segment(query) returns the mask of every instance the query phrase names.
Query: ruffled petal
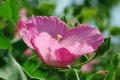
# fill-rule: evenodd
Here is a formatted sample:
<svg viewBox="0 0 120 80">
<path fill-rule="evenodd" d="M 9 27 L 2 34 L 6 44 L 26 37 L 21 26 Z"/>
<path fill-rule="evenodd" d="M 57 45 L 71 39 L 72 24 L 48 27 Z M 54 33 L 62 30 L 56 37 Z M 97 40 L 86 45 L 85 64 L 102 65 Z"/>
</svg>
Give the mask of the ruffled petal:
<svg viewBox="0 0 120 80">
<path fill-rule="evenodd" d="M 28 20 L 26 16 L 26 10 L 25 9 L 21 9 L 20 12 L 20 17 L 21 17 L 18 21 L 18 25 L 20 36 L 21 37 L 22 37 L 24 41 L 29 47 L 34 49 L 30 41 L 31 39 L 31 35 L 29 30 L 28 32 L 28 30 L 25 25 L 25 24 Z"/>
<path fill-rule="evenodd" d="M 93 28 L 87 25 L 81 25 L 75 28 L 73 28 L 66 33 L 64 35 L 60 43 L 62 45 L 66 46 L 67 50 L 68 49 L 77 56 L 79 57 L 79 56 L 95 51 L 98 47 L 99 46 L 100 46 L 104 40 L 104 36 L 95 28 Z"/>
<path fill-rule="evenodd" d="M 61 20 L 56 17 L 53 16 L 49 17 L 45 17 L 37 16 L 36 19 L 36 24 L 37 22 L 36 26 L 37 24 L 37 29 L 39 33 L 44 32 L 46 32 L 50 34 L 53 38 L 57 39 L 57 35 L 62 35 L 68 31 L 67 24 L 66 24 Z"/>
<path fill-rule="evenodd" d="M 32 37 L 35 37 L 33 36 L 38 35 L 38 33 L 36 29 L 36 21 L 34 16 L 31 17 L 24 22 L 19 29 L 20 35 L 23 39 L 26 44 L 31 48 L 34 49 L 30 41 L 31 41 Z"/>
<path fill-rule="evenodd" d="M 53 17 L 46 17 L 36 16 L 38 17 L 31 16 L 30 18 L 26 20 L 27 21 L 23 23 L 23 22 L 20 21 L 18 22 L 23 24 L 20 24 L 20 34 L 25 42 L 29 47 L 34 49 L 32 46 L 31 42 L 30 42 L 32 38 L 33 37 L 39 34 L 39 33 L 46 32 L 55 39 L 57 39 L 57 35 L 62 35 L 66 32 L 68 31 L 67 26 L 65 23 L 56 17 L 51 16 Z"/>
</svg>

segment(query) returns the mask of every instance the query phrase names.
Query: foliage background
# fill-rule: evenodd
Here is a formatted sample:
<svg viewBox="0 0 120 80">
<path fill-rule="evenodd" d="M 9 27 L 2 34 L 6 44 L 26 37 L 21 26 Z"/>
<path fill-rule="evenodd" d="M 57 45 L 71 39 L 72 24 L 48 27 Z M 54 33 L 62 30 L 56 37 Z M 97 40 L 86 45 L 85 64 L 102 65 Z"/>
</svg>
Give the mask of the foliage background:
<svg viewBox="0 0 120 80">
<path fill-rule="evenodd" d="M 111 36 L 111 48 L 104 55 L 102 52 L 98 53 L 102 55 L 98 56 L 97 56 L 100 60 L 100 64 L 94 65 L 94 71 L 85 73 L 79 72 L 78 73 L 79 78 L 80 76 L 80 80 L 120 80 L 120 29 L 120 0 L 0 0 L 0 48 L 7 48 L 8 50 L 4 49 L 0 49 L 0 80 L 39 80 L 37 78 L 41 78 L 41 80 L 45 80 L 48 74 L 48 71 L 50 67 L 40 61 L 40 60 L 37 56 L 35 51 L 32 51 L 32 55 L 31 56 L 27 56 L 23 53 L 27 48 L 27 47 L 24 42 L 20 39 L 16 40 L 15 37 L 15 29 L 17 26 L 17 24 L 19 16 L 19 12 L 21 8 L 26 8 L 28 17 L 32 15 L 33 14 L 36 16 L 58 16 L 60 19 L 62 16 L 66 16 L 71 23 L 73 20 L 77 20 L 77 22 L 82 23 L 87 23 L 92 26 L 97 28 L 107 37 Z M 75 76 L 74 71 L 70 70 L 66 72 L 54 72 L 53 76 L 49 79 L 54 80 L 77 80 Z M 109 72 L 107 76 L 97 73 L 102 70 L 108 70 Z M 16 75 L 16 77 L 12 79 L 13 75 Z M 12 58 L 15 57 L 16 61 Z M 16 64 L 20 63 L 19 64 L 21 65 L 14 65 Z M 77 69 L 78 71 L 81 69 Z M 31 77 L 36 77 L 36 79 L 35 78 Z M 8 68 L 7 70 L 5 69 Z M 94 77 L 97 76 L 99 77 Z"/>
</svg>

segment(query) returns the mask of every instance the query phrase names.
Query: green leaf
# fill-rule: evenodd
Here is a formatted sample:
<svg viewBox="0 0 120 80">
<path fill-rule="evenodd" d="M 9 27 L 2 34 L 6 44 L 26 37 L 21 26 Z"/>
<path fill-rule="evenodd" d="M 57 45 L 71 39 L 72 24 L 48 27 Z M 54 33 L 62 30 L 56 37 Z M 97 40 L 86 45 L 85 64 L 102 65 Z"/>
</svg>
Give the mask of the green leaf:
<svg viewBox="0 0 120 80">
<path fill-rule="evenodd" d="M 27 60 L 22 64 L 22 67 L 31 75 L 32 75 L 32 77 L 37 77 L 37 78 L 46 78 L 48 73 L 48 69 L 45 68 L 45 65 L 42 64 L 40 60 L 38 60 L 38 56 L 33 57 L 32 59 Z M 33 54 L 33 56 L 36 55 L 36 53 L 32 53 Z M 30 67 L 29 65 L 31 65 Z M 32 57 L 32 56 L 31 56 Z M 28 66 L 29 66 L 29 67 Z"/>
<path fill-rule="evenodd" d="M 69 21 L 66 16 L 64 16 L 60 19 L 63 20 L 68 26 L 68 28 L 71 28 L 72 26 L 71 21 L 70 23 L 70 19 Z"/>
<path fill-rule="evenodd" d="M 64 14 L 66 15 L 70 13 L 70 9 L 72 9 L 70 7 L 66 7 L 64 10 Z"/>
<path fill-rule="evenodd" d="M 56 3 L 52 2 L 42 1 L 44 2 L 40 2 L 39 7 L 38 5 L 37 12 L 40 14 L 38 15 L 47 16 L 51 16 L 55 9 L 56 5 Z"/>
<path fill-rule="evenodd" d="M 110 49 L 110 45 L 111 39 L 109 36 L 108 38 L 104 38 L 104 41 L 101 46 L 99 46 L 96 52 L 96 55 L 102 55 L 103 54 Z"/>
<path fill-rule="evenodd" d="M 75 69 L 70 68 L 72 69 L 70 70 L 65 73 L 66 79 L 67 80 L 80 80 L 78 71 Z"/>
<path fill-rule="evenodd" d="M 5 24 L 7 24 L 6 27 L 3 28 L 4 32 L 5 35 L 11 39 L 13 39 L 15 36 L 15 26 L 16 25 L 12 24 L 12 22 L 8 23 Z"/>
<path fill-rule="evenodd" d="M 3 17 L 0 16 L 0 30 L 4 28 L 10 24 L 10 22 Z"/>
<path fill-rule="evenodd" d="M 112 59 L 112 63 L 115 69 L 118 69 L 116 68 L 120 67 L 120 53 L 119 52 L 115 54 L 114 54 Z"/>
<path fill-rule="evenodd" d="M 3 30 L 0 30 L 0 36 L 4 36 L 4 34 Z"/>
<path fill-rule="evenodd" d="M 93 76 L 86 80 L 104 80 L 105 79 L 105 75 L 101 73 L 97 73 L 93 75 L 91 75 Z"/>
<path fill-rule="evenodd" d="M 78 22 L 80 21 L 77 21 L 74 26 L 76 27 L 81 24 Z"/>
<path fill-rule="evenodd" d="M 9 0 L 6 0 L 3 6 L 0 6 L 0 15 L 8 20 L 10 20 L 11 22 L 12 18 L 12 14 L 11 10 L 9 6 L 11 6 L 9 4 Z"/>
<path fill-rule="evenodd" d="M 5 2 L 4 1 L 0 1 L 0 6 L 4 5 Z"/>
<path fill-rule="evenodd" d="M 95 17 L 96 17 L 96 16 L 98 12 L 98 8 L 94 7 L 95 8 L 89 7 L 84 7 L 81 12 L 82 13 L 80 13 L 82 17 L 86 20 L 91 19 Z"/>
<path fill-rule="evenodd" d="M 0 49 L 0 65 L 1 63 L 0 68 L 0 78 L 1 78 L 5 80 L 27 80 L 26 76 L 25 76 L 23 71 L 22 70 L 22 69 L 19 65 L 14 59 L 9 52 L 8 49 Z"/>
<path fill-rule="evenodd" d="M 5 1 L 4 5 L 0 7 L 0 15 L 6 19 L 12 22 L 13 24 L 14 22 L 17 23 L 19 13 L 19 9 L 15 2 L 15 0 L 5 0 Z"/>
<path fill-rule="evenodd" d="M 78 16 L 81 12 L 84 6 L 82 5 L 74 5 L 73 8 L 73 14 L 74 16 Z"/>
<path fill-rule="evenodd" d="M 101 5 L 102 3 L 102 5 L 107 7 L 108 8 L 109 8 L 117 3 L 118 3 L 119 0 L 98 0 Z"/>
<path fill-rule="evenodd" d="M 70 70 L 65 73 L 66 79 L 67 80 L 77 80 L 74 70 Z"/>
<path fill-rule="evenodd" d="M 25 54 L 24 56 L 24 52 L 28 47 L 27 46 L 22 39 L 17 39 L 19 40 L 12 41 L 12 45 L 13 49 L 12 48 L 12 53 L 15 53 L 13 54 L 12 54 L 16 59 L 19 64 L 23 64 L 26 58 Z"/>
<path fill-rule="evenodd" d="M 0 48 L 6 48 L 10 50 L 12 50 L 12 46 L 10 42 L 10 39 L 1 35 L 0 38 Z"/>
<path fill-rule="evenodd" d="M 33 59 L 30 59 L 24 62 L 24 64 L 22 64 L 23 67 L 29 74 L 32 75 L 32 77 L 39 78 L 43 80 L 45 80 L 48 75 L 49 71 L 48 71 L 50 69 L 50 66 L 48 67 L 42 63 L 41 63 L 42 62 L 37 59 L 37 57 L 34 57 Z M 55 71 L 53 71 L 54 73 L 50 76 L 50 80 L 58 80 L 58 78 Z M 31 66 L 29 66 L 30 64 Z M 28 66 L 29 66 L 29 67 Z M 54 74 L 55 73 L 55 74 Z"/>
<path fill-rule="evenodd" d="M 12 45 L 15 52 L 16 49 L 17 53 L 20 52 L 18 53 L 23 53 L 28 47 L 27 46 L 22 39 L 20 39 L 12 41 Z"/>
<path fill-rule="evenodd" d="M 119 37 L 120 33 L 120 27 L 112 27 L 110 31 L 111 34 L 115 36 L 117 36 L 118 35 Z"/>
<path fill-rule="evenodd" d="M 39 80 L 41 79 L 33 78 L 26 72 L 24 72 L 26 71 L 22 69 L 22 68 L 15 60 L 11 55 L 11 53 L 7 50 L 9 49 L 0 49 L 0 80 Z"/>
<path fill-rule="evenodd" d="M 120 80 L 120 69 L 117 69 L 115 72 L 114 80 Z"/>
<path fill-rule="evenodd" d="M 19 8 L 16 2 L 16 0 L 10 0 L 10 4 L 9 2 L 12 14 L 12 18 L 15 23 L 17 24 L 17 23 L 19 16 Z"/>
</svg>

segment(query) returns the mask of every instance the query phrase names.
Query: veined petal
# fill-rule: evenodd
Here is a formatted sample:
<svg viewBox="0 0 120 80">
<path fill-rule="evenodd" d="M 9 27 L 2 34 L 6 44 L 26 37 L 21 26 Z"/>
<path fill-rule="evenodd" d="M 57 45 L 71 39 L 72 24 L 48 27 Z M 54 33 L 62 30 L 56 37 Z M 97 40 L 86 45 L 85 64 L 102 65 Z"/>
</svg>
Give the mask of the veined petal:
<svg viewBox="0 0 120 80">
<path fill-rule="evenodd" d="M 57 39 L 57 35 L 62 35 L 66 32 L 68 31 L 67 26 L 65 23 L 56 17 L 51 16 L 53 17 L 44 17 L 38 16 L 36 17 L 32 16 L 28 19 L 27 20 L 23 25 L 23 22 L 21 26 L 20 24 L 21 29 L 20 30 L 20 34 L 27 45 L 31 48 L 33 48 L 31 42 L 30 42 L 32 37 L 33 37 L 39 34 L 39 33 L 46 32 L 55 39 Z"/>
<path fill-rule="evenodd" d="M 22 37 L 24 41 L 30 48 L 34 49 L 30 41 L 32 40 L 30 39 L 36 35 L 38 35 L 38 33 L 36 27 L 36 20 L 34 16 L 32 16 L 28 19 L 22 24 L 19 32 L 20 32 L 20 36 Z"/>
<path fill-rule="evenodd" d="M 26 28 L 22 28 L 22 30 L 21 28 L 19 32 L 20 34 L 20 35 L 23 39 L 27 46 L 31 47 L 30 48 L 34 49 L 30 41 L 31 41 L 31 37 L 32 37 L 30 33 Z"/>
<path fill-rule="evenodd" d="M 51 37 L 48 33 L 44 32 L 40 33 L 39 35 L 34 37 L 31 42 L 32 42 L 32 44 L 35 49 L 38 53 L 38 54 L 42 60 L 46 63 L 50 65 L 57 65 L 56 57 L 55 56 L 54 52 L 55 48 L 59 47 L 58 46 L 57 41 Z"/>
<path fill-rule="evenodd" d="M 29 31 L 32 36 L 36 36 L 34 35 L 38 34 L 38 32 L 36 24 L 36 18 L 33 16 L 31 16 L 26 22 L 23 26 L 25 28 Z"/>
<path fill-rule="evenodd" d="M 57 35 L 60 34 L 58 35 L 63 35 L 64 33 L 68 31 L 67 24 L 66 24 L 61 20 L 56 17 L 53 16 L 49 17 L 44 17 L 38 16 L 37 15 L 36 20 L 37 29 L 39 33 L 44 32 L 46 32 L 50 34 L 53 38 L 57 39 Z"/>
<path fill-rule="evenodd" d="M 68 65 L 72 63 L 76 57 L 75 55 L 70 53 L 67 49 L 63 48 L 62 46 L 62 49 L 59 43 L 58 43 L 56 39 L 52 38 L 48 33 L 44 32 L 43 32 L 38 35 L 40 36 L 36 36 L 31 40 L 33 41 L 31 41 L 34 48 L 38 53 L 38 54 L 42 60 L 46 63 L 50 65 L 57 66 L 62 66 L 60 67 Z"/>
<path fill-rule="evenodd" d="M 73 28 L 66 33 L 64 35 L 60 43 L 61 44 L 65 46 L 67 46 L 67 47 L 73 54 L 73 51 L 75 55 L 79 57 L 79 56 L 95 51 L 98 47 L 99 46 L 100 46 L 104 40 L 104 36 L 95 28 L 93 28 L 87 25 L 81 25 L 75 28 Z"/>
</svg>

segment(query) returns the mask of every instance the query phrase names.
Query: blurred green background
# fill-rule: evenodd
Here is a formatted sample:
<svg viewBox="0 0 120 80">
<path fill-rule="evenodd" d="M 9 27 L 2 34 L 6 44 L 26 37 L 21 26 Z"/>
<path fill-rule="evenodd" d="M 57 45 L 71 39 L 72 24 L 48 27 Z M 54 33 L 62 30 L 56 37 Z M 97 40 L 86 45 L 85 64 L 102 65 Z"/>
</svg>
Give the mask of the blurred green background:
<svg viewBox="0 0 120 80">
<path fill-rule="evenodd" d="M 106 75 L 104 80 L 119 80 L 120 80 L 120 57 L 119 59 L 120 51 L 120 0 L 0 0 L 0 48 L 8 48 L 9 50 L 20 65 L 30 74 L 34 77 L 40 78 L 44 79 L 47 75 L 48 68 L 42 66 L 46 65 L 38 63 L 41 62 L 37 56 L 35 51 L 32 51 L 32 55 L 31 56 L 27 56 L 23 53 L 27 48 L 27 47 L 24 42 L 20 39 L 16 39 L 15 36 L 17 32 L 16 27 L 17 29 L 17 24 L 19 17 L 19 12 L 21 8 L 25 8 L 27 11 L 27 17 L 32 16 L 30 15 L 39 16 L 56 16 L 60 18 L 65 15 L 71 23 L 74 23 L 74 27 L 78 22 L 81 24 L 88 24 L 99 29 L 104 35 L 106 37 L 111 37 L 111 47 L 109 51 L 108 51 L 104 54 L 100 53 L 103 55 L 97 58 L 101 59 L 100 60 L 100 64 L 95 65 L 94 68 L 95 68 L 93 72 L 89 72 L 82 74 L 80 71 L 79 75 L 81 79 L 79 80 L 103 80 L 102 78 L 97 79 L 90 79 L 89 76 L 93 76 L 100 75 L 96 73 L 101 70 L 108 70 L 109 72 L 107 76 Z M 52 80 L 73 80 L 76 78 L 71 78 L 72 72 L 69 71 L 69 72 L 62 73 L 64 72 L 56 73 L 60 76 L 55 76 L 50 79 Z M 61 77 L 62 75 L 63 79 L 59 79 L 58 77 Z M 5 80 L 1 78 L 1 76 L 0 75 L 0 80 Z M 37 67 L 39 64 L 39 68 L 37 68 Z M 36 67 L 37 69 L 37 71 L 36 72 Z M 30 79 L 33 80 L 35 79 Z"/>
</svg>

